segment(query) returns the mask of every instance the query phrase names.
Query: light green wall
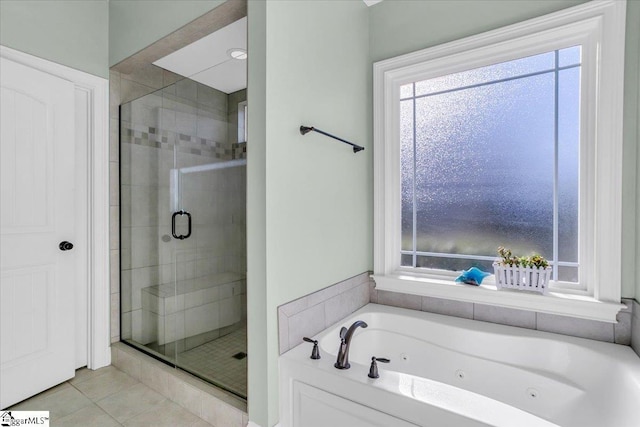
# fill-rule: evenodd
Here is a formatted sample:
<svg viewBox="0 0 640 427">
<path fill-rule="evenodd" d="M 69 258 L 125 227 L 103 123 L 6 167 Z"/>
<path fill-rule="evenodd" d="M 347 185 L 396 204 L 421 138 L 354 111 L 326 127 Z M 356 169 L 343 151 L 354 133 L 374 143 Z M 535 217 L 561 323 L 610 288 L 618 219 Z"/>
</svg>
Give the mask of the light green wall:
<svg viewBox="0 0 640 427">
<path fill-rule="evenodd" d="M 372 158 L 371 123 L 366 103 L 370 85 L 366 7 L 359 1 L 316 0 L 312 2 L 286 1 L 268 2 L 267 30 L 267 227 L 268 278 L 274 280 L 273 297 L 276 303 L 281 304 L 369 269 L 372 263 L 372 205 L 371 179 Z M 365 151 L 354 154 L 351 147 L 316 133 L 301 136 L 298 129 L 301 124 L 314 126 L 366 147 Z"/>
<path fill-rule="evenodd" d="M 367 270 L 371 267 L 372 227 L 372 153 L 370 112 L 367 105 L 370 89 L 370 62 L 368 54 L 368 10 L 362 1 L 268 1 L 259 5 L 249 3 L 250 52 L 249 75 L 249 189 L 248 200 L 249 340 L 266 341 L 266 346 L 250 348 L 249 412 L 251 420 L 265 426 L 273 426 L 278 420 L 278 369 L 277 306 Z M 350 147 L 318 134 L 299 135 L 300 124 L 312 125 L 365 146 L 365 151 L 354 154 Z M 265 317 L 252 316 L 256 312 L 265 313 Z M 266 339 L 255 336 L 266 331 Z M 266 115 L 256 118 L 254 112 Z M 261 22 L 256 22 L 258 12 Z"/>
<path fill-rule="evenodd" d="M 108 0 L 69 1 L 59 0 L 55 1 L 1 0 L 0 5 L 0 44 L 79 70 L 102 77 L 108 77 Z"/>
<path fill-rule="evenodd" d="M 583 3 L 585 0 L 563 0 L 545 1 L 461 0 L 455 1 L 443 0 L 417 1 L 387 0 L 370 8 L 370 35 L 371 57 L 374 62 L 472 35 Z M 625 83 L 623 190 L 623 218 L 622 297 L 640 298 L 640 281 L 636 279 L 640 271 L 640 250 L 636 251 L 636 246 L 640 248 L 640 177 L 637 171 L 640 160 L 638 148 L 638 66 L 640 47 L 640 0 L 628 0 L 627 21 Z"/>
<path fill-rule="evenodd" d="M 636 240 L 635 249 L 636 253 L 635 270 L 635 274 L 630 281 L 636 283 L 635 298 L 640 303 L 640 280 L 638 280 L 638 274 L 640 274 L 640 217 L 640 191 L 640 171 L 637 170 L 640 168 L 640 78 L 635 82 L 637 86 L 637 106 L 636 139 L 636 153 L 637 157 L 636 168 L 636 208 L 635 212 L 636 218 Z M 637 70 L 640 77 L 640 57 L 639 55 Z"/>
<path fill-rule="evenodd" d="M 640 144 L 638 129 L 640 119 L 639 104 L 640 66 L 640 0 L 629 0 L 627 6 L 625 49 L 624 104 L 623 121 L 623 164 L 622 207 L 623 211 L 622 224 L 623 229 L 622 238 L 622 297 L 640 299 L 640 282 L 636 279 L 640 271 L 639 265 L 640 255 L 636 242 L 640 237 L 640 219 L 637 204 L 640 200 L 640 187 L 636 183 L 640 162 L 638 148 Z"/>
<path fill-rule="evenodd" d="M 631 297 L 634 293 L 634 283 L 635 285 L 635 299 L 640 301 L 640 281 L 637 277 L 640 273 L 640 1 L 633 0 L 628 3 L 627 12 L 627 33 L 625 49 L 625 98 L 624 125 L 625 147 L 623 169 L 624 174 L 623 189 L 623 224 L 625 226 L 623 238 L 623 295 Z"/>
<path fill-rule="evenodd" d="M 533 18 L 585 2 L 585 0 L 555 0 L 551 1 L 529 0 L 510 1 L 498 0 L 431 0 L 425 1 L 403 0 L 386 0 L 370 8 L 370 37 L 372 61 L 377 61 L 462 38 Z"/>
<path fill-rule="evenodd" d="M 114 65 L 174 31 L 223 3 L 226 0 L 110 0 L 109 5 L 110 18 L 109 23 L 109 61 L 110 67 Z"/>
</svg>

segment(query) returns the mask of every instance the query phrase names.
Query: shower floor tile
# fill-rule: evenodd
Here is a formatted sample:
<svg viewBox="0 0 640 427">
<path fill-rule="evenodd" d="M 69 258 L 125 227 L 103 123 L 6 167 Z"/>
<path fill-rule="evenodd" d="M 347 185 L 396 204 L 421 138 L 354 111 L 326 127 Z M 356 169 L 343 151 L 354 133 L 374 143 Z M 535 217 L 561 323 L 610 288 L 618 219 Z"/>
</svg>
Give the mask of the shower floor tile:
<svg viewBox="0 0 640 427">
<path fill-rule="evenodd" d="M 239 359 L 234 356 L 242 352 L 246 353 L 247 346 L 246 333 L 246 326 L 221 337 L 184 352 L 178 354 L 178 365 L 227 389 L 246 398 L 247 392 L 247 357 Z"/>
</svg>

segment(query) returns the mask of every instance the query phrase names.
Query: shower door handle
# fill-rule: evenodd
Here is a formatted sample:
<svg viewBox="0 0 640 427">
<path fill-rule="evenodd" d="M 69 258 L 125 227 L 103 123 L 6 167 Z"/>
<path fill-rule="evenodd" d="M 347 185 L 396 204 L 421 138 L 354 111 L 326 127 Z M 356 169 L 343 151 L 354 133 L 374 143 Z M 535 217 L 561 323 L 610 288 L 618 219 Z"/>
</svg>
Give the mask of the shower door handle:
<svg viewBox="0 0 640 427">
<path fill-rule="evenodd" d="M 172 236 L 177 239 L 182 240 L 186 239 L 186 238 L 190 237 L 192 228 L 192 221 L 190 213 L 183 210 L 173 212 L 172 219 Z M 176 218 L 179 214 L 181 216 L 186 215 L 188 220 L 188 231 L 186 235 L 176 235 Z"/>
</svg>

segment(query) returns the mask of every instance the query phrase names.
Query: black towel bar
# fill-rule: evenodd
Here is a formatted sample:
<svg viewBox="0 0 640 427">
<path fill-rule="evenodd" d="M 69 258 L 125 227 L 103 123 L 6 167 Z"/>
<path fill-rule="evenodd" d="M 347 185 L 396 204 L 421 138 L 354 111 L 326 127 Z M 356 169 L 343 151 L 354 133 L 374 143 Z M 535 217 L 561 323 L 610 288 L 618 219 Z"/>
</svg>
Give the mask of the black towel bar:
<svg viewBox="0 0 640 427">
<path fill-rule="evenodd" d="M 301 125 L 300 128 L 300 134 L 304 135 L 311 131 L 314 131 L 342 142 L 352 146 L 353 148 L 353 152 L 356 153 L 365 149 L 364 147 L 360 146 L 331 134 L 323 131 L 314 127 L 309 127 Z"/>
</svg>

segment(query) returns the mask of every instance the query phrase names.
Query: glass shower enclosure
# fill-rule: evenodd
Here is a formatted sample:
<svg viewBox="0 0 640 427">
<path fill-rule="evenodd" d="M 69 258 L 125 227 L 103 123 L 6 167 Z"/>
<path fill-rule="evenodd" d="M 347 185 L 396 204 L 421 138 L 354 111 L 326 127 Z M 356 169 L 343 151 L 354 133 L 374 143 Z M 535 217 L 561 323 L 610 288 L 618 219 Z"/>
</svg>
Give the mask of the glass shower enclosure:
<svg viewBox="0 0 640 427">
<path fill-rule="evenodd" d="M 177 368 L 182 369 L 246 399 L 246 142 L 242 140 L 243 106 L 246 102 L 246 90 L 227 94 L 188 79 L 183 79 L 163 89 L 122 105 L 120 113 L 121 262 L 121 336 L 123 341 Z"/>
</svg>

